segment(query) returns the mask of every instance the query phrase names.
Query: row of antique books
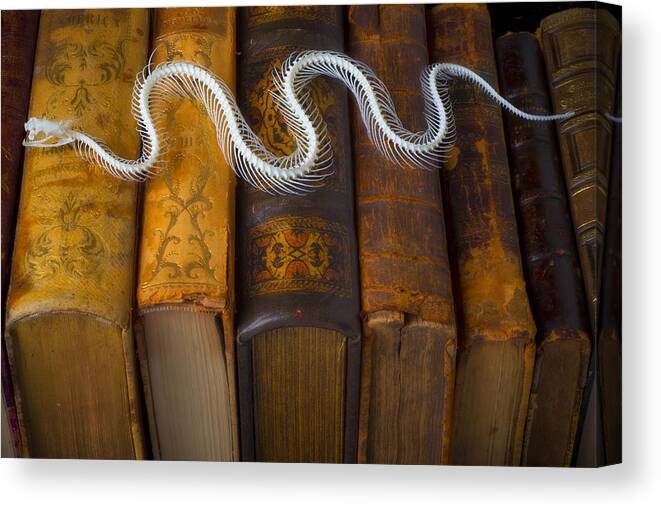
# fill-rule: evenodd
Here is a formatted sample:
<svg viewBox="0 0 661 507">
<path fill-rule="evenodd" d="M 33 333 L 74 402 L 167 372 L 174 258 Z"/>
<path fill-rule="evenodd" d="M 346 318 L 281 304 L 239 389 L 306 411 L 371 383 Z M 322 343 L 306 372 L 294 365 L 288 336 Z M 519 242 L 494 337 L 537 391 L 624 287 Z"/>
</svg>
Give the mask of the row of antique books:
<svg viewBox="0 0 661 507">
<path fill-rule="evenodd" d="M 620 323 L 621 170 L 617 100 L 620 24 L 606 8 L 544 4 L 548 15 L 535 20 L 537 4 L 449 5 L 405 5 L 13 11 L 2 11 L 2 191 L 3 383 L 2 456 L 84 458 L 560 466 L 613 464 L 621 460 L 620 389 L 621 328 Z M 80 160 L 71 148 L 21 149 L 25 117 L 68 119 L 129 159 L 141 151 L 129 107 L 135 75 L 148 63 L 187 59 L 209 68 L 233 87 L 249 124 L 275 155 L 286 155 L 294 145 L 270 93 L 272 68 L 293 52 L 309 49 L 340 50 L 372 67 L 387 86 L 406 128 L 425 129 L 419 75 L 429 62 L 454 62 L 475 70 L 518 107 L 532 113 L 576 111 L 578 115 L 557 124 L 522 121 L 507 114 L 464 81 L 451 84 L 457 142 L 445 166 L 422 170 L 389 164 L 370 141 L 354 103 L 341 84 L 318 78 L 309 87 L 328 125 L 334 149 L 334 175 L 323 189 L 304 197 L 262 193 L 237 180 L 221 155 L 205 109 L 187 99 L 171 99 L 166 114 L 168 145 L 165 171 L 141 184 L 116 179 Z M 494 37 L 490 18 L 534 20 L 538 30 Z"/>
</svg>

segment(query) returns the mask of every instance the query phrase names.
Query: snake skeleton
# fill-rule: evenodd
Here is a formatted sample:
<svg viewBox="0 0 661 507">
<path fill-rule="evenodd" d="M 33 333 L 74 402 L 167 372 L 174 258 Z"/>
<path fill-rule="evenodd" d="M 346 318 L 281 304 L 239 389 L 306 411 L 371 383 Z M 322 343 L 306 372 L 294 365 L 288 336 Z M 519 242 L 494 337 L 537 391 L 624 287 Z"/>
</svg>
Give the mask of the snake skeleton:
<svg viewBox="0 0 661 507">
<path fill-rule="evenodd" d="M 399 164 L 425 168 L 435 167 L 445 159 L 456 137 L 448 86 L 451 79 L 466 79 L 510 113 L 531 121 L 565 120 L 573 116 L 573 112 L 555 115 L 536 115 L 523 112 L 506 100 L 480 76 L 466 67 L 449 63 L 434 64 L 426 68 L 421 77 L 427 127 L 424 132 L 411 132 L 402 125 L 388 90 L 369 67 L 340 53 L 324 51 L 308 51 L 291 55 L 273 74 L 274 88 L 271 92 L 291 134 L 296 141 L 293 153 L 279 157 L 272 154 L 255 134 L 245 120 L 229 87 L 219 78 L 201 66 L 185 62 L 167 62 L 150 69 L 150 64 L 138 74 L 133 94 L 132 109 L 142 141 L 142 152 L 137 160 L 128 160 L 116 155 L 103 143 L 76 129 L 67 121 L 55 121 L 43 118 L 30 118 L 25 125 L 27 133 L 24 146 L 46 148 L 72 144 L 81 158 L 104 169 L 113 176 L 125 179 L 140 180 L 157 173 L 167 145 L 167 132 L 157 126 L 172 97 L 187 97 L 202 103 L 216 129 L 217 141 L 227 162 L 237 175 L 263 191 L 279 194 L 303 194 L 319 187 L 332 172 L 332 148 L 323 118 L 305 85 L 318 76 L 334 78 L 343 83 L 355 97 L 369 136 L 386 158 Z"/>
</svg>

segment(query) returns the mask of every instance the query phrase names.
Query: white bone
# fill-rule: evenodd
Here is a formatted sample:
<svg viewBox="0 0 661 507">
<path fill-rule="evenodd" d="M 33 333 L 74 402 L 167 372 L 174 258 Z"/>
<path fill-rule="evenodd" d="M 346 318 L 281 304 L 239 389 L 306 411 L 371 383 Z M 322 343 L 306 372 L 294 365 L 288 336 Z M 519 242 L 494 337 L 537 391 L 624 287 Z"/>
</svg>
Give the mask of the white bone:
<svg viewBox="0 0 661 507">
<path fill-rule="evenodd" d="M 306 84 L 319 75 L 340 80 L 354 96 L 369 136 L 386 158 L 400 164 L 428 168 L 445 159 L 453 143 L 455 135 L 447 82 L 457 78 L 469 81 L 509 112 L 531 121 L 565 120 L 573 116 L 572 112 L 548 116 L 528 114 L 518 109 L 502 97 L 481 77 L 467 68 L 453 64 L 435 64 L 427 68 L 421 78 L 427 128 L 424 132 L 410 132 L 402 125 L 387 88 L 367 66 L 340 53 L 325 51 L 308 51 L 290 56 L 274 74 L 274 101 L 286 120 L 289 131 L 296 141 L 294 151 L 289 155 L 278 157 L 269 152 L 246 122 L 229 87 L 220 79 L 196 64 L 184 62 L 164 63 L 151 70 L 149 65 L 137 75 L 132 102 L 132 109 L 142 141 L 142 154 L 137 160 L 128 160 L 117 156 L 101 142 L 80 131 L 71 128 L 70 123 L 31 117 L 25 125 L 27 133 L 26 146 L 44 148 L 72 143 L 81 158 L 100 166 L 111 174 L 125 179 L 142 180 L 151 175 L 162 157 L 166 140 L 156 129 L 155 123 L 162 114 L 168 97 L 176 96 L 187 97 L 201 102 L 215 126 L 219 145 L 227 162 L 238 175 L 256 187 L 268 192 L 280 194 L 300 194 L 315 190 L 331 173 L 332 151 L 325 123 L 317 107 L 305 90 Z"/>
</svg>

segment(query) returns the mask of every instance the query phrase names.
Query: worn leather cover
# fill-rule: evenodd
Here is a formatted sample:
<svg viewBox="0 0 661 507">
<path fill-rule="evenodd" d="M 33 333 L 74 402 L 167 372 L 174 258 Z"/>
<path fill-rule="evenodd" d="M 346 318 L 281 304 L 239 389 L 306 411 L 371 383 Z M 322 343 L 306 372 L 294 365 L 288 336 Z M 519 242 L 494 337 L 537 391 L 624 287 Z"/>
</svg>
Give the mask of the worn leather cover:
<svg viewBox="0 0 661 507">
<path fill-rule="evenodd" d="M 139 308 L 143 311 L 156 306 L 185 304 L 202 310 L 226 313 L 231 316 L 233 309 L 232 279 L 233 273 L 233 231 L 236 178 L 224 159 L 216 140 L 215 128 L 203 106 L 188 99 L 173 99 L 160 125 L 168 131 L 167 154 L 163 161 L 163 173 L 157 178 L 150 178 L 145 184 L 137 298 Z M 235 51 L 234 9 L 201 8 L 179 9 L 155 9 L 153 25 L 153 61 L 154 65 L 167 61 L 190 61 L 209 69 L 233 88 L 235 84 L 235 60 L 230 57 Z"/>
<path fill-rule="evenodd" d="M 252 338 L 257 334 L 283 327 L 319 327 L 337 331 L 347 338 L 346 399 L 344 461 L 355 461 L 358 391 L 360 334 L 358 273 L 353 206 L 353 189 L 347 96 L 343 85 L 319 78 L 312 85 L 313 95 L 327 123 L 333 145 L 335 173 L 321 190 L 303 197 L 270 195 L 240 183 L 238 221 L 239 297 L 237 327 L 242 453 L 242 459 L 250 460 L 255 458 L 252 395 Z M 281 156 L 293 150 L 293 140 L 287 132 L 268 92 L 271 82 L 271 70 L 293 52 L 308 49 L 343 50 L 343 11 L 340 6 L 240 8 L 239 21 L 239 50 L 240 103 L 250 125 L 271 151 Z"/>
<path fill-rule="evenodd" d="M 622 123 L 615 123 L 613 127 L 613 148 L 611 162 L 611 169 L 604 257 L 604 268 L 601 296 L 602 302 L 598 340 L 598 375 L 602 398 L 602 411 L 606 464 L 616 464 L 622 462 Z M 621 116 L 621 75 L 615 110 L 616 116 Z"/>
<path fill-rule="evenodd" d="M 2 106 L 2 231 L 2 291 L 3 315 L 9 280 L 10 265 L 22 169 L 24 125 L 28 110 L 35 48 L 39 17 L 39 11 L 2 11 Z"/>
<path fill-rule="evenodd" d="M 133 441 L 133 453 L 124 457 L 141 457 L 143 453 L 142 430 L 139 423 L 138 390 L 134 366 L 130 311 L 133 298 L 137 185 L 111 177 L 99 168 L 83 162 L 69 145 L 56 149 L 27 149 L 26 153 L 7 311 L 8 346 L 11 361 L 12 330 L 18 323 L 60 313 L 75 313 L 82 319 L 103 322 L 110 328 L 118 330 L 125 356 L 124 390 L 131 423 L 125 430 Z M 147 58 L 148 10 L 111 9 L 107 10 L 51 10 L 42 12 L 35 62 L 29 116 L 71 120 L 75 126 L 108 143 L 121 157 L 134 158 L 139 154 L 139 139 L 130 110 L 130 98 L 136 73 L 145 65 Z M 24 396 L 31 396 L 26 385 Z M 50 382 L 59 382 L 56 374 Z"/>
<path fill-rule="evenodd" d="M 2 325 L 2 391 L 7 423 L 8 434 L 15 456 L 21 456 L 21 442 L 11 379 L 4 340 L 5 306 L 10 273 L 17 207 L 19 199 L 23 156 L 22 140 L 24 136 L 24 125 L 28 110 L 35 48 L 37 37 L 39 11 L 2 11 L 1 19 L 2 25 L 1 63 L 2 69 L 1 91 L 2 113 L 1 120 L 2 126 L 1 217 L 2 229 L 1 233 Z M 3 442 L 6 437 L 3 433 Z"/>
<path fill-rule="evenodd" d="M 456 332 L 438 167 L 419 168 L 403 167 L 388 161 L 369 138 L 358 108 L 353 106 L 353 139 L 362 308 L 364 335 L 363 339 L 359 462 L 435 464 L 447 462 L 455 365 Z M 372 68 L 391 92 L 398 114 L 407 128 L 416 131 L 425 129 L 419 79 L 428 61 L 424 5 L 363 5 L 348 7 L 349 54 Z"/>
<path fill-rule="evenodd" d="M 537 327 L 537 351 L 534 376 L 529 405 L 522 464 L 530 466 L 570 466 L 573 453 L 583 389 L 585 384 L 590 352 L 590 331 L 580 271 L 554 125 L 550 123 L 531 122 L 505 113 L 504 120 L 507 136 L 511 171 L 530 300 Z M 533 34 L 523 32 L 506 35 L 497 39 L 495 45 L 501 94 L 518 108 L 536 114 L 550 114 L 551 107 L 546 85 L 545 69 L 538 42 Z"/>
<path fill-rule="evenodd" d="M 454 81 L 450 89 L 457 132 L 457 141 L 449 161 L 445 164 L 442 175 L 453 276 L 459 344 L 450 463 L 458 464 L 489 465 L 517 465 L 520 460 L 535 351 L 535 326 L 530 310 L 522 269 L 501 113 L 500 108 L 465 81 Z M 479 4 L 451 4 L 432 7 L 429 16 L 431 54 L 433 61 L 458 63 L 474 70 L 496 88 L 497 82 L 489 15 L 486 6 Z"/>
<path fill-rule="evenodd" d="M 559 12 L 543 19 L 539 31 L 547 72 L 554 112 L 576 111 L 577 115 L 557 124 L 561 155 L 584 282 L 592 331 L 596 330 L 598 313 L 602 258 L 611 152 L 612 126 L 606 115 L 613 113 L 620 40 L 619 25 L 616 19 L 605 10 L 578 8 Z"/>
<path fill-rule="evenodd" d="M 163 175 L 146 181 L 143 199 L 143 216 L 138 274 L 137 303 L 140 312 L 177 309 L 218 313 L 222 320 L 225 359 L 227 363 L 233 419 L 233 444 L 235 459 L 239 456 L 238 421 L 234 363 L 234 225 L 236 178 L 223 156 L 217 143 L 215 128 L 203 106 L 188 99 L 173 99 L 167 112 L 159 124 L 168 131 L 167 155 L 163 159 Z M 169 61 L 190 61 L 205 67 L 223 79 L 233 89 L 235 85 L 235 8 L 172 8 L 153 10 L 153 64 Z"/>
</svg>

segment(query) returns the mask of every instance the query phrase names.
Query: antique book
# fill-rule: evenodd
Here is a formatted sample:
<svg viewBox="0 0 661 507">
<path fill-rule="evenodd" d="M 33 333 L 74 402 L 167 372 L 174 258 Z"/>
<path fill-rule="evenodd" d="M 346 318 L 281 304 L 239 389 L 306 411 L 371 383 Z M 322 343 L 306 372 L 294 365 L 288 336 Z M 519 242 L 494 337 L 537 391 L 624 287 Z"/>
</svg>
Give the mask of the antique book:
<svg viewBox="0 0 661 507">
<path fill-rule="evenodd" d="M 20 449 L 13 440 L 14 434 L 15 434 L 10 425 L 6 402 L 5 401 L 5 391 L 2 391 L 1 422 L 1 440 L 0 457 L 5 458 L 17 457 L 21 456 L 16 452 Z"/>
<path fill-rule="evenodd" d="M 577 8 L 553 14 L 543 19 L 539 31 L 546 67 L 554 112 L 559 113 L 573 111 L 577 113 L 573 118 L 557 123 L 561 155 L 588 305 L 590 322 L 593 332 L 597 326 L 603 245 L 611 151 L 612 125 L 608 118 L 614 107 L 620 34 L 618 21 L 606 10 Z"/>
<path fill-rule="evenodd" d="M 458 336 L 457 371 L 449 463 L 471 465 L 516 465 L 520 463 L 524 431 L 535 356 L 535 327 L 528 300 L 522 267 L 502 119 L 500 108 L 473 86 L 463 81 L 452 81 L 450 87 L 457 132 L 457 142 L 441 174 L 445 202 Z M 497 88 L 497 77 L 488 10 L 483 4 L 438 5 L 429 11 L 429 22 L 432 60 L 465 65 L 478 73 L 493 86 Z"/>
<path fill-rule="evenodd" d="M 5 306 L 10 274 L 17 206 L 19 201 L 23 154 L 22 140 L 24 133 L 23 125 L 27 117 L 39 16 L 39 11 L 11 11 L 3 10 L 1 15 L 2 31 L 1 57 L 2 77 L 1 84 L 2 122 L 1 221 L 1 292 L 2 317 L 1 348 L 2 352 L 3 446 L 2 457 L 11 446 L 13 456 L 21 456 L 21 441 L 11 379 L 4 340 Z"/>
<path fill-rule="evenodd" d="M 522 464 L 530 466 L 570 466 L 573 454 L 579 415 L 590 355 L 590 330 L 578 259 L 554 125 L 549 122 L 530 122 L 505 113 L 504 118 L 521 244 L 530 302 L 537 327 L 537 351 L 525 435 Z M 537 40 L 532 33 L 521 32 L 504 35 L 496 40 L 495 46 L 501 94 L 518 108 L 536 114 L 550 114 L 551 107 L 546 85 L 544 63 Z"/>
<path fill-rule="evenodd" d="M 580 435 L 576 463 L 580 466 L 598 466 L 603 464 L 604 455 L 601 416 L 601 396 L 595 380 L 597 361 L 595 342 L 599 312 L 599 292 L 600 288 L 613 126 L 607 116 L 613 113 L 620 42 L 619 24 L 615 18 L 605 10 L 577 8 L 553 14 L 543 19 L 539 31 L 554 112 L 576 111 L 575 117 L 556 123 L 563 166 L 588 307 L 593 348 L 579 429 Z"/>
<path fill-rule="evenodd" d="M 328 126 L 334 155 L 333 175 L 320 190 L 305 196 L 283 196 L 266 194 L 243 183 L 239 183 L 238 230 L 239 293 L 237 323 L 237 347 L 242 460 L 301 462 L 356 462 L 360 348 L 360 333 L 358 271 L 355 234 L 348 104 L 345 87 L 326 78 L 311 82 L 312 95 Z M 239 10 L 239 101 L 250 125 L 272 153 L 281 156 L 293 151 L 295 141 L 287 130 L 270 93 L 273 67 L 278 66 L 294 51 L 319 49 L 343 51 L 343 8 L 338 6 L 248 8 Z"/>
<path fill-rule="evenodd" d="M 605 240 L 603 275 L 601 294 L 600 320 L 597 345 L 598 356 L 597 361 L 597 375 L 601 394 L 605 457 L 606 464 L 616 464 L 622 462 L 622 194 L 622 123 L 614 123 L 613 128 L 613 143 Z M 621 75 L 615 110 L 615 116 L 621 117 Z"/>
<path fill-rule="evenodd" d="M 605 455 L 601 403 L 601 395 L 596 377 L 597 361 L 594 341 L 587 381 L 583 396 L 583 405 L 580 416 L 575 454 L 571 466 L 582 467 L 600 467 L 605 465 Z"/>
<path fill-rule="evenodd" d="M 130 315 L 134 285 L 137 185 L 111 177 L 100 168 L 83 162 L 69 145 L 54 149 L 26 149 L 7 313 L 7 344 L 25 456 L 48 458 L 143 458 L 145 454 L 139 383 Z M 147 63 L 148 10 L 142 9 L 116 9 L 108 10 L 47 10 L 41 14 L 29 116 L 73 121 L 80 128 L 106 141 L 124 157 L 135 158 L 139 152 L 139 139 L 129 108 L 134 75 Z"/>
<path fill-rule="evenodd" d="M 137 303 L 142 322 L 140 350 L 154 455 L 162 460 L 239 460 L 239 448 L 234 346 L 234 216 L 236 179 L 218 147 L 215 128 L 203 106 L 184 97 L 168 100 L 158 124 L 168 131 L 167 151 L 163 159 L 162 174 L 146 181 L 143 197 L 143 216 L 138 267 Z M 209 69 L 234 88 L 235 78 L 235 8 L 170 8 L 153 10 L 152 37 L 153 64 L 182 60 L 195 62 Z"/>
<path fill-rule="evenodd" d="M 456 332 L 438 167 L 420 168 L 405 167 L 389 162 L 369 139 L 358 108 L 353 106 L 353 144 L 363 325 L 361 391 L 358 462 L 371 463 L 434 464 L 447 463 L 455 366 Z M 407 129 L 425 130 L 419 78 L 428 61 L 424 5 L 361 5 L 348 8 L 348 54 L 372 68 L 392 93 L 396 109 Z"/>
<path fill-rule="evenodd" d="M 3 108 L 2 113 L 2 232 L 1 237 L 2 273 L 2 291 L 3 313 L 8 286 L 17 207 L 19 199 L 23 154 L 22 142 L 24 135 L 23 125 L 26 120 L 30 97 L 30 90 L 39 17 L 39 11 L 3 11 L 1 16 L 2 26 L 2 53 L 1 57 L 2 73 L 1 91 Z"/>
</svg>

